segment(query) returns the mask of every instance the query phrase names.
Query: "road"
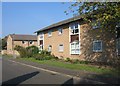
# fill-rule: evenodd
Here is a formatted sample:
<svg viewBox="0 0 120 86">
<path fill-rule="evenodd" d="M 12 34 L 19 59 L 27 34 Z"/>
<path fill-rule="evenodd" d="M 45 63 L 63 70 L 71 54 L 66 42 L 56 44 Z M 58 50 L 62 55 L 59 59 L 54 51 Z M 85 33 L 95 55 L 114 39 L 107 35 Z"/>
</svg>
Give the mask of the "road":
<svg viewBox="0 0 120 86">
<path fill-rule="evenodd" d="M 53 73 L 47 72 L 37 69 L 25 66 L 26 65 L 22 65 L 9 61 L 9 59 L 3 59 L 2 64 L 3 69 L 2 72 L 3 73 L 2 76 L 2 82 L 5 84 L 17 84 L 15 85 L 22 84 L 59 84 L 60 86 L 66 84 L 73 84 L 74 82 L 75 81 L 71 78 L 66 76 L 58 75 Z"/>
</svg>

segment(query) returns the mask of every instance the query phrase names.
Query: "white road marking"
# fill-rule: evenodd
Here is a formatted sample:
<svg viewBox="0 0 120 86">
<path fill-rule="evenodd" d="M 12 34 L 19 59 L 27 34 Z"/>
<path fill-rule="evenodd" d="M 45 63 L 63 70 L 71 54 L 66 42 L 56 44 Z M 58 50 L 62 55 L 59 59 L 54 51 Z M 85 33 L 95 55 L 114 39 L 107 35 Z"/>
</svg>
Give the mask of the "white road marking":
<svg viewBox="0 0 120 86">
<path fill-rule="evenodd" d="M 41 68 L 30 65 L 19 62 L 11 60 L 8 60 L 8 61 L 19 64 L 30 67 L 36 69 L 41 70 L 46 72 L 53 73 L 55 74 L 64 76 L 72 78 L 77 80 L 81 80 L 83 79 L 75 76 L 74 76 L 66 74 L 53 71 Z M 105 83 L 97 81 L 90 80 L 86 79 L 83 80 L 85 80 L 95 82 L 99 84 L 105 84 Z"/>
</svg>

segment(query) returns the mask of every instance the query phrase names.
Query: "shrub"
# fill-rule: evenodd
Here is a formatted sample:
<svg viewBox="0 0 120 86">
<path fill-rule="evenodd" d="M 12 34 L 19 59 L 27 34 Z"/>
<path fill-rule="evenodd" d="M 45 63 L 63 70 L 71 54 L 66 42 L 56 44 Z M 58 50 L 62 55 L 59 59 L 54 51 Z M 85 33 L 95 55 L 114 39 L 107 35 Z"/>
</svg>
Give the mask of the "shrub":
<svg viewBox="0 0 120 86">
<path fill-rule="evenodd" d="M 87 61 L 79 61 L 80 64 L 89 64 L 91 62 Z"/>
<path fill-rule="evenodd" d="M 79 60 L 77 59 L 75 59 L 73 60 L 72 61 L 73 64 L 78 64 L 79 62 Z"/>
<path fill-rule="evenodd" d="M 45 55 L 51 55 L 51 52 L 49 52 L 46 50 L 42 50 L 40 53 L 40 54 Z"/>
<path fill-rule="evenodd" d="M 52 56 L 49 55 L 37 54 L 33 57 L 37 60 L 48 60 L 52 59 Z"/>
<path fill-rule="evenodd" d="M 48 55 L 44 56 L 44 60 L 48 60 L 52 59 L 52 56 L 48 56 L 50 55 L 46 56 Z"/>
<path fill-rule="evenodd" d="M 38 47 L 34 46 L 30 46 L 25 49 L 28 51 L 28 57 L 32 57 L 37 54 L 39 53 L 39 51 Z"/>
<path fill-rule="evenodd" d="M 51 55 L 51 58 L 56 60 L 60 59 L 56 56 L 54 55 Z"/>
<path fill-rule="evenodd" d="M 16 45 L 14 49 L 18 51 L 20 55 L 20 57 L 28 57 L 28 53 L 26 49 L 27 48 L 21 47 L 23 46 Z"/>
<path fill-rule="evenodd" d="M 34 58 L 37 60 L 45 60 L 43 58 L 44 56 L 40 54 L 36 54 L 35 56 L 34 54 Z"/>
<path fill-rule="evenodd" d="M 70 62 L 72 60 L 70 58 L 66 58 L 65 60 L 66 62 Z"/>
</svg>

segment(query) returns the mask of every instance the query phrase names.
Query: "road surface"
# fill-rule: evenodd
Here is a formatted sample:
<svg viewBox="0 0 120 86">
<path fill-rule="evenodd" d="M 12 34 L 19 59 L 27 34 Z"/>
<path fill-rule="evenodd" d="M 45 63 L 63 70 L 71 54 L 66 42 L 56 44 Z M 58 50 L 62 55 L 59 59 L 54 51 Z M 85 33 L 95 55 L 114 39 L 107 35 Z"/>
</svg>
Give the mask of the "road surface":
<svg viewBox="0 0 120 86">
<path fill-rule="evenodd" d="M 59 84 L 60 86 L 66 84 L 73 84 L 74 82 L 72 78 L 71 76 L 71 78 L 66 76 L 59 75 L 52 73 L 47 72 L 33 68 L 25 66 L 26 65 L 22 65 L 9 61 L 9 59 L 3 59 L 2 64 L 3 69 L 2 72 L 3 73 L 2 76 L 2 80 L 3 84 L 17 84 L 15 85 L 22 84 Z"/>
</svg>

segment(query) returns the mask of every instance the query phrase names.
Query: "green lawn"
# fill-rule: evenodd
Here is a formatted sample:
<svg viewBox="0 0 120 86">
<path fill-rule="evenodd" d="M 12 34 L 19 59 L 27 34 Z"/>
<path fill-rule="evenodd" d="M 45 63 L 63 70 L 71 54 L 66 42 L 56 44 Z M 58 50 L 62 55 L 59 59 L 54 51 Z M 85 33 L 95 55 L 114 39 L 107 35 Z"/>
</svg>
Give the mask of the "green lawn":
<svg viewBox="0 0 120 86">
<path fill-rule="evenodd" d="M 18 58 L 21 60 L 25 60 L 35 62 L 42 64 L 47 64 L 48 65 L 60 67 L 65 68 L 77 70 L 83 70 L 97 73 L 104 74 L 107 76 L 109 75 L 112 76 L 110 75 L 114 76 L 118 76 L 118 73 L 120 73 L 118 70 L 114 69 L 102 68 L 98 68 L 98 67 L 85 64 L 74 64 L 58 61 L 60 60 L 52 60 L 54 59 L 50 60 L 42 60 L 44 61 L 37 60 L 33 58 Z"/>
</svg>

